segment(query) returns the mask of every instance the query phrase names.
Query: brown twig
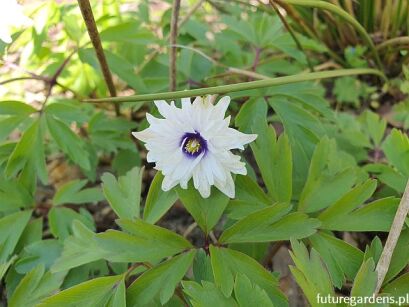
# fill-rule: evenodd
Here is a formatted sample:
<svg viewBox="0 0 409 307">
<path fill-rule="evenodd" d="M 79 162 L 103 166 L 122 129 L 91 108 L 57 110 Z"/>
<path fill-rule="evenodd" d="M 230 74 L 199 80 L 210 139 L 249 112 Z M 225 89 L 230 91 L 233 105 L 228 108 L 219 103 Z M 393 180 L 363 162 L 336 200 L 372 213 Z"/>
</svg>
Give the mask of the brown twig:
<svg viewBox="0 0 409 307">
<path fill-rule="evenodd" d="M 101 41 L 92 10 L 89 0 L 78 0 L 78 4 L 79 4 L 82 15 L 87 28 L 88 33 L 97 56 L 102 72 L 104 78 L 108 88 L 111 97 L 116 97 L 116 91 L 108 64 L 103 50 Z M 120 112 L 118 104 L 114 104 L 116 114 L 120 116 Z"/>
<path fill-rule="evenodd" d="M 376 268 L 377 273 L 378 277 L 377 284 L 374 294 L 378 294 L 383 283 L 385 277 L 389 268 L 392 256 L 401 232 L 406 218 L 408 214 L 409 210 L 409 179 L 402 197 L 393 221 L 390 231 L 383 250 Z"/>
<path fill-rule="evenodd" d="M 173 47 L 176 43 L 178 32 L 178 22 L 180 7 L 180 0 L 174 0 L 173 2 L 171 22 L 170 35 L 169 42 L 171 46 L 169 48 L 169 90 L 172 91 L 176 90 L 177 79 L 176 62 L 176 47 Z"/>
<path fill-rule="evenodd" d="M 28 80 L 37 80 L 46 81 L 45 78 L 46 77 L 36 76 L 27 76 L 23 77 L 20 77 L 8 79 L 0 82 L 0 85 L 2 85 L 13 82 L 17 81 Z"/>
</svg>

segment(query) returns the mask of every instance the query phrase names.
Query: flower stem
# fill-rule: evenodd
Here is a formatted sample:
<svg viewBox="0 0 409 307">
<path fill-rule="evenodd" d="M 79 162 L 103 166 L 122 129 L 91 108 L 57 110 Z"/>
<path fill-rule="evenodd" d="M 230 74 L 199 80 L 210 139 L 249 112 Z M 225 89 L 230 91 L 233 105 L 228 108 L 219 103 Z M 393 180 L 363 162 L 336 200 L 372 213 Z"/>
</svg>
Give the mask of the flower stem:
<svg viewBox="0 0 409 307">
<path fill-rule="evenodd" d="M 207 95 L 212 94 L 218 94 L 263 88 L 273 86 L 306 81 L 338 77 L 354 75 L 371 74 L 377 75 L 386 81 L 386 78 L 382 72 L 375 69 L 364 68 L 360 69 L 345 69 L 297 74 L 295 75 L 280 77 L 241 83 L 204 88 L 181 91 L 136 95 L 131 96 L 96 99 L 85 99 L 84 102 L 91 102 L 95 103 L 104 102 L 126 102 L 149 101 L 164 99 L 172 99 Z"/>
</svg>

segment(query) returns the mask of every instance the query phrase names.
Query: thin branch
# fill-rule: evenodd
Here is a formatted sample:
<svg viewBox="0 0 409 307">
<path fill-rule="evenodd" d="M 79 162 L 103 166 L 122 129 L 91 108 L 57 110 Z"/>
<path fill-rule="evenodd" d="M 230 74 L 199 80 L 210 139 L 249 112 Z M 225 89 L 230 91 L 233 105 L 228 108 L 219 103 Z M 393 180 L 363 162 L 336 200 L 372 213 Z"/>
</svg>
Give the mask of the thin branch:
<svg viewBox="0 0 409 307">
<path fill-rule="evenodd" d="M 408 214 L 409 210 L 409 179 L 402 197 L 395 216 L 392 225 L 386 242 L 378 263 L 376 269 L 378 276 L 377 285 L 374 294 L 378 294 L 383 283 L 385 277 L 389 268 L 392 256 L 401 232 L 406 218 Z"/>
<path fill-rule="evenodd" d="M 0 82 L 0 85 L 2 85 L 13 82 L 17 81 L 30 80 L 35 80 L 46 81 L 44 77 L 36 76 L 26 76 L 24 77 L 20 77 L 8 79 Z"/>
<path fill-rule="evenodd" d="M 61 74 L 68 63 L 72 57 L 78 50 L 76 49 L 74 50 L 73 50 L 63 62 L 57 69 L 53 75 L 49 78 L 49 82 L 52 87 L 57 84 L 57 79 Z"/>
<path fill-rule="evenodd" d="M 295 34 L 291 27 L 286 20 L 274 2 L 274 0 L 269 0 L 270 4 L 271 5 L 285 27 L 293 39 L 298 48 L 305 56 L 306 60 L 311 72 L 313 72 L 314 68 L 311 62 L 302 45 Z"/>
<path fill-rule="evenodd" d="M 116 90 L 113 81 L 111 73 L 103 50 L 101 41 L 92 10 L 89 0 L 78 0 L 78 4 L 79 4 L 82 15 L 87 28 L 88 33 L 95 51 L 106 83 L 111 97 L 116 97 Z M 117 115 L 120 114 L 119 110 L 119 106 L 115 105 L 115 110 Z"/>
<path fill-rule="evenodd" d="M 158 55 L 162 48 L 158 48 L 148 55 L 148 56 L 135 71 L 135 74 L 139 74 L 146 66 L 148 64 Z M 200 8 L 205 0 L 199 0 L 192 8 L 182 19 L 179 23 L 178 26 L 179 29 L 185 24 L 194 13 L 196 10 Z M 164 39 L 164 41 L 168 40 L 170 36 L 171 35 L 167 35 Z"/>
<path fill-rule="evenodd" d="M 228 72 L 242 75 L 250 77 L 254 79 L 271 79 L 270 77 L 260 74 L 250 70 L 246 70 L 234 67 L 231 67 L 224 64 L 210 57 L 200 50 L 193 47 L 176 44 L 177 45 L 172 45 L 172 46 L 185 49 L 190 50 L 198 54 L 217 66 L 219 66 L 227 69 Z M 251 69 L 255 68 L 260 62 L 258 59 L 257 62 L 255 61 L 250 68 Z"/>
<path fill-rule="evenodd" d="M 172 91 L 176 90 L 177 79 L 176 62 L 176 47 L 173 47 L 176 43 L 178 32 L 178 21 L 180 8 L 180 4 L 181 0 L 174 0 L 173 2 L 171 22 L 170 36 L 169 40 L 171 46 L 169 50 L 169 90 Z"/>
</svg>

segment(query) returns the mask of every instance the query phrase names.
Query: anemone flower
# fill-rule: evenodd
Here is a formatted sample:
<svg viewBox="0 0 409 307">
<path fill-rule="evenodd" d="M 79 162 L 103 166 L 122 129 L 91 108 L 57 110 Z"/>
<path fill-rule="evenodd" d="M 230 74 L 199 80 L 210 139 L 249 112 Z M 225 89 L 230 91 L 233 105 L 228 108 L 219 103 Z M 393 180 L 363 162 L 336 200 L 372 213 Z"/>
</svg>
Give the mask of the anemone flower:
<svg viewBox="0 0 409 307">
<path fill-rule="evenodd" d="M 232 154 L 231 149 L 244 149 L 244 145 L 249 143 L 256 139 L 257 135 L 253 134 L 245 134 L 229 127 L 230 116 L 225 118 L 225 113 L 230 102 L 230 97 L 226 96 L 221 98 L 216 105 L 211 104 L 215 96 L 208 96 L 204 98 L 198 97 L 191 103 L 191 98 L 182 98 L 181 103 L 181 108 L 176 107 L 174 103 L 169 104 L 163 100 L 154 102 L 163 118 L 156 118 L 147 113 L 147 119 L 150 125 L 147 129 L 140 132 L 132 132 L 135 137 L 145 143 L 148 152 L 146 161 L 155 163 L 155 168 L 163 173 L 164 177 L 162 184 L 162 190 L 167 191 L 179 184 L 183 190 L 187 188 L 189 180 L 193 177 L 194 186 L 200 193 L 203 198 L 209 197 L 212 185 L 231 198 L 236 194 L 232 174 L 246 175 L 247 171 L 239 155 Z"/>
</svg>

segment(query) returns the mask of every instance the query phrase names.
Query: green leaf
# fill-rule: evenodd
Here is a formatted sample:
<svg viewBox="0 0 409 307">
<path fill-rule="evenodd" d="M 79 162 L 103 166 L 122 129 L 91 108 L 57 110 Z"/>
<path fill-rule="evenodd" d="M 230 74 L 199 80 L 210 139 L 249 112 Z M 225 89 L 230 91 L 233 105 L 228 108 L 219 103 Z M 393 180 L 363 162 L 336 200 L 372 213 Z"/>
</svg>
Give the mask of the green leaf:
<svg viewBox="0 0 409 307">
<path fill-rule="evenodd" d="M 390 281 L 404 269 L 409 262 L 409 253 L 407 253 L 409 246 L 409 230 L 406 229 L 401 232 L 398 241 L 392 255 L 391 261 L 386 275 L 384 280 L 384 284 Z"/>
<path fill-rule="evenodd" d="M 409 137 L 397 129 L 393 129 L 389 135 L 382 144 L 382 148 L 389 162 L 402 174 L 407 177 L 409 176 Z"/>
<path fill-rule="evenodd" d="M 387 185 L 399 193 L 403 193 L 405 189 L 406 183 L 406 176 L 401 173 L 391 166 L 383 164 L 378 163 L 376 164 L 367 164 L 362 168 L 366 171 L 375 174 L 378 180 Z"/>
<path fill-rule="evenodd" d="M 26 208 L 32 206 L 34 201 L 33 197 L 30 193 L 19 181 L 15 180 L 7 180 L 0 177 L 0 198 L 2 201 L 0 208 L 0 212 L 14 211 L 19 208 Z"/>
<path fill-rule="evenodd" d="M 80 21 L 79 21 L 77 16 L 73 14 L 67 14 L 62 17 L 62 20 L 64 24 L 64 29 L 67 34 L 71 40 L 75 41 L 78 44 L 80 40 L 83 35 L 83 29 L 81 29 L 80 25 Z"/>
<path fill-rule="evenodd" d="M 152 32 L 148 30 L 141 27 L 141 23 L 138 21 L 124 21 L 119 24 L 111 26 L 104 30 L 100 32 L 101 39 L 104 41 L 125 42 L 129 42 L 135 44 L 143 45 L 151 43 L 154 37 Z"/>
<path fill-rule="evenodd" d="M 40 300 L 54 292 L 56 292 L 63 282 L 65 277 L 66 273 L 64 272 L 53 274 L 49 272 L 45 272 L 43 265 L 38 265 L 34 269 L 24 276 L 17 286 L 11 297 L 9 301 L 9 307 L 17 307 L 24 306 L 31 307 L 37 306 Z"/>
<path fill-rule="evenodd" d="M 48 128 L 51 135 L 54 140 L 60 149 L 75 163 L 85 170 L 90 170 L 91 166 L 88 153 L 85 147 L 83 140 L 78 137 L 66 124 L 52 115 L 46 113 L 46 119 Z"/>
<path fill-rule="evenodd" d="M 86 185 L 88 181 L 86 180 L 80 180 L 76 179 L 78 180 L 73 180 L 66 183 L 59 188 L 55 194 L 53 198 L 53 204 L 56 206 L 63 204 L 75 204 L 92 203 L 100 201 L 104 199 L 100 188 L 91 188 L 81 189 Z"/>
<path fill-rule="evenodd" d="M 159 295 L 161 304 L 163 305 L 169 301 L 173 294 L 177 285 L 186 273 L 191 265 L 195 255 L 195 249 L 186 253 L 179 255 L 156 266 L 146 271 L 130 285 L 127 291 L 127 304 L 130 306 L 148 306 L 157 295 Z"/>
<path fill-rule="evenodd" d="M 1 232 L 0 241 L 0 263 L 5 262 L 8 258 L 13 252 L 17 244 L 19 239 L 23 232 L 31 216 L 31 211 L 20 211 L 15 213 L 8 215 L 0 219 L 0 234 Z"/>
<path fill-rule="evenodd" d="M 78 220 L 87 225 L 89 229 L 94 229 L 94 222 L 88 211 L 84 209 L 80 210 L 80 213 L 68 208 L 60 207 L 53 207 L 48 214 L 48 218 L 50 230 L 54 237 L 64 240 L 66 238 L 72 233 L 71 228 L 73 221 Z"/>
<path fill-rule="evenodd" d="M 385 286 L 381 292 L 392 296 L 398 299 L 400 298 L 398 297 L 406 297 L 409 293 L 409 273 L 405 273 Z"/>
<path fill-rule="evenodd" d="M 25 116 L 10 116 L 4 117 L 0 116 L 0 141 L 2 141 L 6 139 L 10 134 L 10 133 L 14 131 L 26 118 Z"/>
<path fill-rule="evenodd" d="M 60 242 L 54 239 L 47 239 L 38 241 L 26 246 L 22 254 L 19 259 L 15 264 L 15 270 L 21 274 L 25 274 L 32 270 L 35 267 L 40 264 L 44 265 L 46 270 L 51 267 L 51 266 L 60 255 L 62 251 L 62 246 Z"/>
<path fill-rule="evenodd" d="M 0 282 L 2 281 L 3 277 L 6 273 L 7 271 L 16 259 L 17 257 L 17 255 L 15 255 L 12 257 L 6 262 L 0 264 Z"/>
<path fill-rule="evenodd" d="M 29 105 L 23 102 L 17 101 L 0 101 L 0 115 L 6 115 L 23 116 L 27 116 L 37 111 L 36 109 Z"/>
<path fill-rule="evenodd" d="M 363 253 L 355 247 L 331 235 L 321 232 L 320 232 L 308 238 L 311 243 L 313 248 L 319 252 L 326 265 L 331 277 L 333 285 L 340 289 L 341 289 L 346 278 L 351 281 L 355 278 L 363 259 Z"/>
<path fill-rule="evenodd" d="M 257 285 L 252 283 L 246 275 L 241 274 L 237 274 L 234 287 L 234 291 L 237 302 L 240 307 L 255 306 L 261 306 L 272 307 L 274 306 L 266 292 Z"/>
<path fill-rule="evenodd" d="M 126 288 L 125 281 L 126 280 L 122 279 L 119 284 L 116 288 L 115 292 L 113 293 L 112 297 L 107 306 L 108 307 L 126 307 Z"/>
<path fill-rule="evenodd" d="M 249 133 L 251 132 L 253 127 L 259 122 L 257 121 L 262 121 L 262 122 L 266 121 L 267 111 L 267 104 L 265 100 L 261 98 L 257 99 L 251 98 L 245 102 L 240 109 L 238 114 L 236 116 L 235 121 L 235 125 L 241 129 L 239 130 Z"/>
<path fill-rule="evenodd" d="M 191 182 L 187 189 L 177 188 L 177 193 L 181 201 L 185 207 L 193 217 L 195 221 L 202 229 L 207 235 L 217 223 L 221 217 L 229 201 L 228 197 L 217 189 L 212 187 L 210 196 L 207 198 L 203 198 L 197 190 L 193 186 Z"/>
<path fill-rule="evenodd" d="M 201 285 L 195 282 L 191 281 L 182 281 L 183 291 L 191 298 L 190 301 L 192 306 L 199 307 L 212 306 L 235 307 L 239 306 L 232 297 L 226 297 L 219 289 L 215 284 L 206 281 L 202 281 Z"/>
<path fill-rule="evenodd" d="M 64 271 L 89 263 L 102 259 L 106 253 L 103 249 L 99 247 L 95 239 L 96 234 L 78 220 L 74 220 L 72 224 L 72 235 L 65 239 L 62 254 L 51 267 L 51 271 L 54 272 Z"/>
<path fill-rule="evenodd" d="M 357 107 L 359 106 L 359 100 L 361 92 L 361 82 L 357 79 L 353 77 L 342 77 L 335 80 L 334 94 L 336 95 L 337 101 L 351 104 Z"/>
<path fill-rule="evenodd" d="M 334 219 L 337 220 L 341 217 L 346 215 L 359 206 L 360 206 L 371 197 L 375 190 L 377 186 L 376 180 L 369 179 L 363 183 L 356 186 L 347 193 L 340 199 L 323 211 L 318 217 L 323 223 L 322 228 L 326 228 L 327 226 L 332 224 Z"/>
<path fill-rule="evenodd" d="M 380 231 L 389 232 L 392 222 L 399 204 L 399 199 L 392 197 L 385 198 L 376 200 L 364 206 L 354 210 L 350 208 L 348 213 L 333 215 L 327 220 L 320 218 L 324 224 L 320 228 L 338 231 Z"/>
<path fill-rule="evenodd" d="M 127 220 L 117 220 L 118 225 L 126 232 L 111 230 L 97 234 L 96 238 L 99 246 L 108 253 L 103 257 L 112 262 L 146 262 L 144 261 L 154 262 L 181 252 L 192 247 L 190 243 L 182 237 L 169 230 L 147 223 L 139 219 L 135 221 Z"/>
<path fill-rule="evenodd" d="M 267 293 L 275 305 L 280 306 L 289 306 L 286 298 L 279 289 L 277 279 L 269 272 L 264 269 L 257 261 L 246 255 L 230 249 L 217 247 L 211 245 L 210 250 L 211 260 L 215 282 L 225 296 L 229 297 L 233 291 L 236 274 L 245 274 L 253 284 L 257 285 Z"/>
<path fill-rule="evenodd" d="M 236 220 L 241 219 L 245 217 L 254 212 L 264 208 L 269 205 L 275 202 L 268 197 L 257 183 L 252 180 L 249 176 L 244 176 L 238 175 L 235 180 L 236 192 L 236 197 L 234 200 L 230 200 L 227 207 L 226 212 L 229 218 Z"/>
<path fill-rule="evenodd" d="M 311 250 L 310 256 L 307 249 L 302 243 L 295 240 L 291 240 L 292 252 L 290 250 L 290 255 L 296 266 L 290 266 L 290 269 L 296 281 L 303 291 L 307 299 L 311 306 L 317 306 L 317 293 L 324 297 L 329 295 L 334 297 L 334 289 L 333 289 L 330 276 L 326 268 L 322 262 L 318 253 L 315 249 Z M 330 304 L 322 306 L 331 306 Z"/>
<path fill-rule="evenodd" d="M 173 189 L 166 192 L 161 189 L 161 184 L 164 178 L 161 172 L 156 172 L 155 176 L 150 185 L 144 209 L 143 217 L 146 222 L 154 224 L 165 214 L 176 201 L 178 197 L 176 193 Z"/>
<path fill-rule="evenodd" d="M 123 275 L 118 275 L 116 276 L 102 277 L 91 280 L 65 290 L 47 298 L 37 305 L 39 307 L 57 307 L 70 305 L 75 306 L 87 307 L 96 306 L 104 306 L 108 301 L 115 290 L 119 285 Z"/>
<path fill-rule="evenodd" d="M 380 145 L 384 135 L 387 124 L 386 120 L 381 118 L 379 115 L 369 110 L 366 110 L 361 116 L 363 123 L 363 124 L 371 138 L 372 142 L 377 149 Z"/>
<path fill-rule="evenodd" d="M 199 249 L 196 254 L 193 264 L 192 268 L 195 281 L 199 283 L 203 281 L 215 282 L 214 281 L 212 269 L 210 257 L 203 249 Z"/>
<path fill-rule="evenodd" d="M 280 136 L 276 142 L 275 130 L 271 127 L 268 127 L 265 121 L 259 121 L 253 125 L 252 132 L 258 135 L 256 140 L 250 145 L 254 154 L 264 182 L 272 199 L 278 202 L 288 202 L 291 200 L 292 192 L 292 154 L 288 138 L 285 134 Z M 280 173 L 280 177 L 276 175 Z"/>
<path fill-rule="evenodd" d="M 279 96 L 269 100 L 269 104 L 274 110 L 283 124 L 290 141 L 292 149 L 293 158 L 293 181 L 292 186 L 293 194 L 298 195 L 300 192 L 307 177 L 309 163 L 316 144 L 326 134 L 320 118 L 305 108 L 297 104 L 285 97 Z"/>
<path fill-rule="evenodd" d="M 10 156 L 5 170 L 6 177 L 11 177 L 15 176 L 18 172 L 24 168 L 27 163 L 29 159 L 31 154 L 36 151 L 35 149 L 36 141 L 39 136 L 39 127 L 40 121 L 36 119 L 31 125 L 24 133 L 20 140 L 17 144 Z"/>
<path fill-rule="evenodd" d="M 291 206 L 284 203 L 280 203 L 255 212 L 242 219 L 224 231 L 219 240 L 222 243 L 258 242 L 263 242 L 287 240 L 291 238 L 302 238 L 307 237 L 316 232 L 316 228 L 320 225 L 319 221 L 315 219 L 311 219 L 305 214 L 297 212 L 298 213 L 286 214 L 291 210 Z"/>
<path fill-rule="evenodd" d="M 357 274 L 352 287 L 351 292 L 351 296 L 362 297 L 367 297 L 372 295 L 375 289 L 377 281 L 377 274 L 375 270 L 375 264 L 372 258 L 371 258 L 363 262 Z"/>
<path fill-rule="evenodd" d="M 64 98 L 58 97 L 60 98 L 55 98 L 48 102 L 44 110 L 45 113 L 54 116 L 62 121 L 68 125 L 70 125 L 72 122 L 81 123 L 79 124 L 87 122 L 89 119 L 88 113 L 84 112 L 84 106 L 81 102 L 72 99 Z"/>
<path fill-rule="evenodd" d="M 356 180 L 356 174 L 354 169 L 342 164 L 342 158 L 339 154 L 334 141 L 324 137 L 317 146 L 312 157 L 307 180 L 301 194 L 298 209 L 307 213 L 317 211 L 326 208 L 338 200 L 351 189 Z"/>
<path fill-rule="evenodd" d="M 117 215 L 121 218 L 129 218 L 134 219 L 139 217 L 140 205 L 140 198 L 142 178 L 143 169 L 135 167 L 125 175 L 119 177 L 118 182 L 112 174 L 106 172 L 101 178 L 103 183 L 102 186 L 103 191 L 106 198 Z"/>
<path fill-rule="evenodd" d="M 43 236 L 43 219 L 42 217 L 34 219 L 31 219 L 25 228 L 20 238 L 16 247 L 16 251 L 19 252 L 23 250 L 25 246 L 26 246 L 35 242 L 42 240 Z"/>
</svg>

